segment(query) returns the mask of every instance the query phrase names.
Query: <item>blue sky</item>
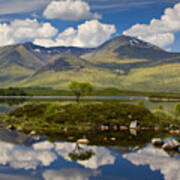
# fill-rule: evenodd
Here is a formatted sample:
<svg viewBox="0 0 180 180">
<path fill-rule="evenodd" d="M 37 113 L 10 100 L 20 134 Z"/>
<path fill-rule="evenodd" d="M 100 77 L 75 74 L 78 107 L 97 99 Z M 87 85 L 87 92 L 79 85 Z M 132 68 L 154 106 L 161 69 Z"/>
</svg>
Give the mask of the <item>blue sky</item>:
<svg viewBox="0 0 180 180">
<path fill-rule="evenodd" d="M 147 41 L 170 51 L 180 51 L 180 1 L 176 0 L 85 0 L 34 0 L 28 1 L 26 0 L 0 0 L 0 46 L 29 41 L 31 41 L 37 44 L 49 47 L 50 46 L 68 46 L 91 47 L 96 47 L 114 36 L 123 34 L 137 37 L 140 39 Z"/>
</svg>

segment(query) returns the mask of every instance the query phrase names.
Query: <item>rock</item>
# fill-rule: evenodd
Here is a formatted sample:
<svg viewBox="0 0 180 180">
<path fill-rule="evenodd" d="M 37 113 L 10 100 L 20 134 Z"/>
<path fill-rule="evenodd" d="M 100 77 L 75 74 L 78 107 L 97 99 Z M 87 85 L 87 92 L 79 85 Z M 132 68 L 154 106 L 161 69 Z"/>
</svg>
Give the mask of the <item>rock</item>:
<svg viewBox="0 0 180 180">
<path fill-rule="evenodd" d="M 128 127 L 126 126 L 120 126 L 120 130 L 128 130 Z"/>
<path fill-rule="evenodd" d="M 100 127 L 101 131 L 109 131 L 110 129 L 110 125 L 108 124 L 102 124 Z"/>
<path fill-rule="evenodd" d="M 21 132 L 22 130 L 23 132 L 23 128 L 21 127 L 17 127 L 17 129 L 16 130 Z"/>
<path fill-rule="evenodd" d="M 170 129 L 168 130 L 179 130 L 180 128 L 180 127 L 172 124 L 170 124 L 168 128 Z"/>
<path fill-rule="evenodd" d="M 69 135 L 68 140 L 74 140 L 74 137 L 72 136 L 70 136 Z"/>
<path fill-rule="evenodd" d="M 112 141 L 116 141 L 116 138 L 114 137 L 111 138 Z"/>
<path fill-rule="evenodd" d="M 159 126 L 155 126 L 154 129 L 155 131 L 159 131 L 161 128 Z"/>
<path fill-rule="evenodd" d="M 130 124 L 129 128 L 132 129 L 140 129 L 140 124 L 136 119 L 134 122 L 133 120 Z"/>
<path fill-rule="evenodd" d="M 150 126 L 145 126 L 147 127 L 141 127 L 141 130 L 154 130 L 154 127 Z"/>
<path fill-rule="evenodd" d="M 36 135 L 36 131 L 32 130 L 29 134 L 31 136 L 32 136 Z"/>
<path fill-rule="evenodd" d="M 137 136 L 138 132 L 136 129 L 131 129 L 129 130 L 131 135 L 136 136 Z"/>
<path fill-rule="evenodd" d="M 89 144 L 89 140 L 87 139 L 79 139 L 79 141 L 78 139 L 76 143 L 79 144 Z"/>
<path fill-rule="evenodd" d="M 110 124 L 110 129 L 114 131 L 118 131 L 119 129 L 119 125 L 117 124 L 112 124 L 111 126 Z"/>
<path fill-rule="evenodd" d="M 162 139 L 160 138 L 153 138 L 151 141 L 154 146 L 162 146 L 164 143 Z"/>
<path fill-rule="evenodd" d="M 16 129 L 14 125 L 8 125 L 6 128 L 6 129 L 11 130 L 15 130 Z"/>
<path fill-rule="evenodd" d="M 180 130 L 176 129 L 178 130 L 170 130 L 169 132 L 172 134 L 180 134 Z"/>
<path fill-rule="evenodd" d="M 180 145 L 180 143 L 174 139 L 172 140 L 171 140 L 163 145 L 162 148 L 162 149 L 167 150 L 171 150 L 178 149 L 178 148 Z"/>
</svg>

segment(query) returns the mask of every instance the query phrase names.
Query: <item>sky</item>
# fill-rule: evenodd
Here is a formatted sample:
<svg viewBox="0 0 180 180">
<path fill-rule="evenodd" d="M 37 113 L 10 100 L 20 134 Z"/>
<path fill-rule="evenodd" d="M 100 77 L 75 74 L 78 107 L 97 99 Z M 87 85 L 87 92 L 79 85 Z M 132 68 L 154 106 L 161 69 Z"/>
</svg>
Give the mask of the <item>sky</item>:
<svg viewBox="0 0 180 180">
<path fill-rule="evenodd" d="M 33 42 L 35 44 L 47 47 L 60 46 L 94 47 L 96 47 L 108 40 L 119 35 L 126 35 L 135 37 L 153 44 L 172 52 L 180 52 L 180 0 L 33 0 L 29 1 L 25 0 L 0 0 L 0 46 L 2 46 L 29 41 Z"/>
</svg>

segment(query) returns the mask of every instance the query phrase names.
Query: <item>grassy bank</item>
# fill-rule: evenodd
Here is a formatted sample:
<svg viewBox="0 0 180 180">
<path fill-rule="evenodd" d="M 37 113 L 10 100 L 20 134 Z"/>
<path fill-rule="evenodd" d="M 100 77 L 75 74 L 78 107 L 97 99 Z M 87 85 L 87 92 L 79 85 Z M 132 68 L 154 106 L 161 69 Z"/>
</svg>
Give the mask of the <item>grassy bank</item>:
<svg viewBox="0 0 180 180">
<path fill-rule="evenodd" d="M 137 105 L 126 103 L 111 103 L 81 104 L 74 104 L 62 105 L 59 103 L 43 103 L 39 104 L 33 103 L 22 106 L 11 112 L 6 115 L 2 115 L 1 119 L 1 123 L 8 125 L 10 124 L 16 127 L 20 127 L 28 131 L 34 130 L 38 131 L 42 131 L 63 132 L 77 130 L 80 132 L 91 130 L 95 130 L 99 128 L 103 124 L 116 125 L 129 127 L 130 123 L 136 119 L 142 126 L 147 127 L 155 126 L 162 127 L 166 127 L 171 124 L 176 125 L 180 125 L 180 121 L 173 115 L 169 113 L 159 109 L 158 110 L 150 111 L 142 105 Z"/>
<path fill-rule="evenodd" d="M 116 88 L 112 88 L 98 89 L 95 88 L 93 92 L 91 94 L 87 94 L 87 96 L 146 96 L 152 98 L 165 98 L 176 99 L 180 99 L 180 93 L 175 93 L 157 92 L 149 92 L 137 91 L 125 90 L 121 90 Z M 74 96 L 74 95 L 71 91 L 67 90 L 57 90 L 49 88 L 41 88 L 35 87 L 33 88 L 16 88 L 0 89 L 0 96 Z"/>
</svg>

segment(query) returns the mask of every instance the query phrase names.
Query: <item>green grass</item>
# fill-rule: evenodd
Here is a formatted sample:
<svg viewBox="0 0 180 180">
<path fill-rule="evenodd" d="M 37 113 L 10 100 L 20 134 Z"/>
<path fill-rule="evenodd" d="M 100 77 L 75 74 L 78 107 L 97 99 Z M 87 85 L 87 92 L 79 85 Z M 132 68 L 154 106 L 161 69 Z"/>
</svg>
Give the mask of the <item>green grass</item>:
<svg viewBox="0 0 180 180">
<path fill-rule="evenodd" d="M 107 103 L 85 104 L 86 105 L 80 104 L 74 104 L 62 105 L 58 103 L 35 103 L 31 104 L 26 104 L 9 113 L 5 118 L 7 124 L 13 124 L 16 126 L 20 126 L 26 129 L 30 128 L 31 129 L 53 129 L 60 130 L 66 127 L 74 129 L 79 129 L 84 130 L 88 126 L 96 128 L 98 124 L 108 123 L 110 124 L 129 125 L 132 120 L 138 120 L 142 125 L 147 126 L 155 125 L 156 123 L 160 123 L 154 117 L 152 113 L 147 109 L 145 107 L 126 103 Z"/>
</svg>

